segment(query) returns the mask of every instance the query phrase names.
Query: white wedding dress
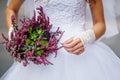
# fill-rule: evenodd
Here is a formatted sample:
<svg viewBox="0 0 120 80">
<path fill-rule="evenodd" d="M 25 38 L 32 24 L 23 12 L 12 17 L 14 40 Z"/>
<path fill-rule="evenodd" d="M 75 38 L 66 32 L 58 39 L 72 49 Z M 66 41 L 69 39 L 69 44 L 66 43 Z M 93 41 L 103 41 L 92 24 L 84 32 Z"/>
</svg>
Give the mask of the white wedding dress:
<svg viewBox="0 0 120 80">
<path fill-rule="evenodd" d="M 55 65 L 46 65 L 48 66 L 40 65 L 36 65 L 31 62 L 27 67 L 25 67 L 21 64 L 16 62 L 15 61 L 11 68 L 7 71 L 1 79 L 2 80 L 120 80 L 120 60 L 110 48 L 101 42 L 99 41 L 97 41 L 93 43 L 86 47 L 85 51 L 80 55 L 74 55 L 69 53 L 63 48 L 59 50 L 58 49 L 58 54 L 56 58 L 55 59 L 52 55 L 47 58 Z M 86 13 L 86 0 L 41 0 L 35 3 L 36 7 L 40 5 L 43 6 L 46 15 L 50 17 L 50 20 L 53 25 L 53 30 L 54 30 L 58 27 L 60 27 L 60 29 L 65 31 L 65 32 L 60 42 L 62 42 L 73 36 L 78 36 L 82 33 L 81 32 L 85 31 Z"/>
</svg>

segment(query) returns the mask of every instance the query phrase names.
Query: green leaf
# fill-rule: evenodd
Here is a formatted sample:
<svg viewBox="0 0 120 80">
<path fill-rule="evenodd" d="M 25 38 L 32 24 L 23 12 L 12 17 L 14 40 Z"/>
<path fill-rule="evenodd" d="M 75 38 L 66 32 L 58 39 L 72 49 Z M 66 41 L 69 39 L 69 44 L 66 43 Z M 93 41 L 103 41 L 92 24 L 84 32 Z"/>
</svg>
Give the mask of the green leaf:
<svg viewBox="0 0 120 80">
<path fill-rule="evenodd" d="M 25 52 L 27 48 L 23 47 L 20 49 L 20 52 Z"/>
<path fill-rule="evenodd" d="M 39 56 L 43 54 L 44 52 L 44 50 L 40 50 L 36 51 L 34 55 L 37 56 Z"/>
<path fill-rule="evenodd" d="M 39 30 L 37 26 L 36 31 L 37 33 Z"/>
<path fill-rule="evenodd" d="M 32 42 L 31 39 L 27 38 L 25 41 L 25 44 L 28 45 Z"/>
<path fill-rule="evenodd" d="M 37 33 L 40 35 L 43 35 L 45 31 L 41 29 L 40 29 L 38 31 L 37 29 Z"/>
<path fill-rule="evenodd" d="M 37 46 L 36 50 L 40 50 L 39 46 L 38 48 Z"/>
<path fill-rule="evenodd" d="M 34 46 L 35 42 L 33 41 L 29 44 L 32 46 Z"/>
<path fill-rule="evenodd" d="M 49 42 L 47 40 L 43 39 L 44 40 L 41 40 L 39 44 L 45 46 L 47 49 Z"/>
<path fill-rule="evenodd" d="M 31 26 L 28 32 L 31 34 L 32 32 L 32 28 Z"/>
<path fill-rule="evenodd" d="M 24 52 L 31 49 L 32 47 L 33 46 L 24 45 L 20 48 L 20 52 Z"/>
<path fill-rule="evenodd" d="M 35 32 L 33 32 L 32 34 L 31 32 L 30 39 L 31 39 L 35 41 L 36 41 L 39 35 Z"/>
</svg>

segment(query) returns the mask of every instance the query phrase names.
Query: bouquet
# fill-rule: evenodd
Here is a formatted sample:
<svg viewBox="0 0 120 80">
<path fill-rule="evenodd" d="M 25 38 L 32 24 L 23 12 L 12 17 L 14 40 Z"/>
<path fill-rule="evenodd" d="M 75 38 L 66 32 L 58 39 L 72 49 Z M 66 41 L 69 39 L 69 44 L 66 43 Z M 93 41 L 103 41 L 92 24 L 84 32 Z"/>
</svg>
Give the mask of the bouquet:
<svg viewBox="0 0 120 80">
<path fill-rule="evenodd" d="M 57 45 L 62 36 L 64 32 L 59 29 L 59 26 L 54 33 L 52 30 L 52 25 L 50 23 L 49 17 L 47 17 L 43 11 L 43 8 L 41 6 L 37 8 L 37 10 L 39 15 L 36 18 L 36 14 L 34 10 L 34 16 L 31 18 L 32 19 L 24 17 L 23 19 L 20 19 L 21 24 L 22 24 L 20 29 L 18 29 L 18 27 L 16 23 L 15 22 L 15 17 L 13 16 L 11 17 L 14 30 L 11 34 L 10 39 L 9 39 L 2 34 L 2 38 L 3 37 L 5 41 L 2 43 L 6 45 L 5 46 L 7 51 L 10 52 L 11 56 L 13 56 L 17 61 L 22 62 L 24 66 L 28 66 L 26 65 L 30 63 L 28 62 L 31 61 L 36 64 L 45 64 L 43 65 L 54 64 L 48 60 L 47 57 L 52 54 L 54 53 L 55 57 L 57 56 L 57 50 L 61 48 L 62 48 L 62 46 L 58 47 Z"/>
</svg>

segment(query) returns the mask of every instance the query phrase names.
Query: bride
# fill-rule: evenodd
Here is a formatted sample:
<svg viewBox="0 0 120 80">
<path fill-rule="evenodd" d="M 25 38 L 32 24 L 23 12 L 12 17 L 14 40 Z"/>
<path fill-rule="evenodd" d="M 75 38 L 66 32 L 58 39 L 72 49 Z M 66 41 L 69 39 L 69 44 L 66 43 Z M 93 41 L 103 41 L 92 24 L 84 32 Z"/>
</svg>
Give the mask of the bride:
<svg viewBox="0 0 120 80">
<path fill-rule="evenodd" d="M 49 60 L 55 65 L 50 65 L 46 66 L 42 65 L 36 65 L 32 63 L 26 67 L 25 67 L 20 63 L 14 62 L 14 63 L 10 69 L 2 76 L 1 80 L 120 80 L 120 75 L 119 77 L 120 71 L 120 60 L 110 48 L 98 40 L 102 38 L 101 37 L 105 36 L 109 36 L 115 34 L 117 30 L 114 27 L 116 26 L 114 22 L 114 20 L 112 26 L 111 24 L 107 24 L 107 22 L 111 22 L 107 14 L 104 19 L 104 13 L 108 13 L 109 14 L 105 9 L 103 12 L 103 6 L 105 1 L 107 1 L 107 0 L 101 1 L 103 0 L 40 0 L 34 1 L 30 0 L 28 1 L 26 0 L 27 2 L 31 2 L 30 8 L 35 8 L 41 5 L 43 8 L 45 12 L 50 18 L 51 23 L 53 24 L 53 28 L 60 26 L 61 29 L 65 31 L 65 32 L 61 40 L 59 45 L 63 45 L 64 47 L 58 51 L 58 57 L 54 58 L 49 57 Z M 13 14 L 16 18 L 16 22 L 18 18 L 18 13 L 19 9 L 24 1 L 24 0 L 11 0 L 8 5 L 6 9 L 6 20 L 9 31 L 9 36 L 13 29 L 11 26 L 11 20 L 10 18 Z M 93 25 L 89 25 L 85 26 L 87 21 L 86 18 L 88 12 L 86 12 L 86 7 L 88 3 L 90 7 L 90 13 L 91 11 Z M 26 15 L 27 14 L 32 13 L 30 9 Z M 112 19 L 114 19 L 114 15 L 111 15 Z M 111 10 L 115 10 L 112 7 Z M 114 0 L 108 0 L 111 1 L 112 2 Z M 29 8 L 27 4 L 25 5 Z M 27 7 L 25 10 L 27 11 Z M 107 16 L 107 21 L 106 19 Z"/>
</svg>

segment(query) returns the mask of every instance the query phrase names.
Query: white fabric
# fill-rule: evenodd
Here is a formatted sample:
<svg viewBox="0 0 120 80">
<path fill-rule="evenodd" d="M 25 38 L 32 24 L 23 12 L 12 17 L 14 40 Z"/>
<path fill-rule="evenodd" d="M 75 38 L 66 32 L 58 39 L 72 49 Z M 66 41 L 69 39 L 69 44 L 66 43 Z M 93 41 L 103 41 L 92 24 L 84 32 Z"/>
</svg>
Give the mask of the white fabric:
<svg viewBox="0 0 120 80">
<path fill-rule="evenodd" d="M 104 11 L 106 26 L 106 32 L 104 36 L 100 38 L 108 38 L 113 36 L 119 33 L 118 27 L 116 19 L 116 17 L 120 16 L 120 10 L 119 5 L 120 1 L 118 0 L 101 0 L 103 1 Z M 41 1 L 42 3 L 42 5 L 46 5 L 46 2 L 48 2 L 52 0 L 25 0 L 24 4 L 21 8 L 20 10 L 20 14 L 23 16 L 24 15 L 28 17 L 30 17 L 34 14 L 32 12 L 34 9 L 33 5 L 34 7 L 34 1 L 37 2 L 35 1 L 40 2 Z M 86 12 L 86 22 L 85 27 L 86 31 L 87 29 L 91 29 L 93 27 L 91 15 L 89 8 L 89 5 L 87 5 Z M 8 0 L 7 6 L 9 4 L 10 0 Z M 30 10 L 31 13 L 29 13 Z"/>
<path fill-rule="evenodd" d="M 80 35 L 75 37 L 80 37 L 80 39 L 81 39 L 85 49 L 89 44 L 93 43 L 96 39 L 95 34 L 93 30 L 94 29 L 88 29 L 88 30 L 80 34 L 81 35 L 77 34 Z"/>
<path fill-rule="evenodd" d="M 73 54 L 68 53 L 64 48 L 58 50 L 58 54 L 56 58 L 52 55 L 47 58 L 55 65 L 50 65 L 46 66 L 42 65 L 36 65 L 32 63 L 26 67 L 23 67 L 23 65 L 15 62 L 13 65 L 6 73 L 1 79 L 2 80 L 120 80 L 120 75 L 119 77 L 120 71 L 120 60 L 111 49 L 102 43 L 100 42 L 94 42 L 94 43 L 89 45 L 82 54 L 78 56 Z M 46 13 L 50 18 L 50 20 L 53 25 L 53 30 L 54 30 L 58 27 L 60 27 L 60 29 L 65 31 L 61 40 L 60 39 L 60 43 L 64 41 L 73 36 L 79 35 L 80 34 L 85 31 L 85 16 L 86 4 L 85 0 L 48 0 L 47 4 L 46 2 L 42 3 L 42 1 L 40 2 L 38 2 L 35 4 L 37 8 L 37 6 L 42 5 Z"/>
<path fill-rule="evenodd" d="M 14 29 L 12 28 L 14 27 L 10 27 L 9 32 L 8 30 L 8 35 L 10 41 L 11 39 L 11 34 Z"/>
</svg>

